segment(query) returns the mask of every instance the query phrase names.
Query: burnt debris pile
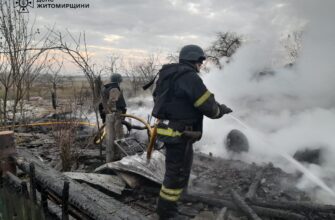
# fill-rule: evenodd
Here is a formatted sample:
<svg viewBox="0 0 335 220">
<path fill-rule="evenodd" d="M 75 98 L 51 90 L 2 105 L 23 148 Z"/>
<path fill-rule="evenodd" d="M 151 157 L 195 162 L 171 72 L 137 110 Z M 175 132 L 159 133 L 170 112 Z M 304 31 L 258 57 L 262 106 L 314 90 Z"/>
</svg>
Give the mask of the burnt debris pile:
<svg viewBox="0 0 335 220">
<path fill-rule="evenodd" d="M 128 218 L 136 217 L 142 219 L 159 219 L 155 213 L 156 202 L 159 192 L 164 170 L 164 151 L 154 151 L 150 164 L 148 165 L 144 154 L 138 155 L 141 145 L 133 151 L 125 148 L 135 143 L 135 139 L 126 139 L 117 143 L 124 151 L 124 157 L 119 161 L 107 163 L 103 161 L 104 148 L 91 144 L 93 139 L 83 129 L 78 138 L 74 138 L 70 152 L 71 166 L 64 170 L 61 163 L 61 150 L 57 144 L 59 140 L 50 134 L 57 131 L 51 129 L 46 131 L 35 126 L 34 131 L 22 129 L 15 134 L 17 151 L 16 162 L 18 169 L 16 176 L 22 180 L 16 178 L 9 174 L 5 175 L 9 183 L 17 183 L 20 189 L 23 180 L 27 180 L 29 192 L 25 191 L 25 197 L 31 197 L 44 205 L 44 209 L 54 210 L 53 218 L 61 218 L 63 213 L 62 206 L 62 200 L 66 201 L 66 214 L 76 218 L 81 216 L 89 219 Z M 225 159 L 197 152 L 194 157 L 194 161 L 188 189 L 183 194 L 180 201 L 180 214 L 187 219 L 302 219 L 335 219 L 335 206 L 316 203 L 305 193 L 296 188 L 299 175 L 289 174 L 270 164 L 249 164 L 242 161 Z M 33 182 L 29 180 L 32 172 L 30 164 L 34 164 L 34 173 Z M 65 186 L 68 181 L 68 198 L 64 200 Z M 35 189 L 37 196 L 32 196 L 30 190 Z M 51 199 L 49 206 L 45 208 L 45 201 Z M 244 141 L 242 145 L 247 146 L 248 143 Z M 53 203 L 60 206 L 55 209 Z"/>
</svg>

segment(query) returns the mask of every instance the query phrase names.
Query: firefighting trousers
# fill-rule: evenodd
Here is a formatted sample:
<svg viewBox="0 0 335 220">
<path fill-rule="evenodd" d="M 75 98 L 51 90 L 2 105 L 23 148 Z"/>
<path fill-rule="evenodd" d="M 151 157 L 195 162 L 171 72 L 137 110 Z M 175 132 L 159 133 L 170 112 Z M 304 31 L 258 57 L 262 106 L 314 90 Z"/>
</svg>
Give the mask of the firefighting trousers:
<svg viewBox="0 0 335 220">
<path fill-rule="evenodd" d="M 171 144 L 165 144 L 166 148 L 166 158 L 165 162 L 166 168 L 165 174 L 159 197 L 157 208 L 157 212 L 161 219 L 166 219 L 174 217 L 178 214 L 177 203 L 180 197 L 183 190 L 187 186 L 190 175 L 193 158 L 193 149 L 192 142 L 183 142 L 185 143 Z"/>
</svg>

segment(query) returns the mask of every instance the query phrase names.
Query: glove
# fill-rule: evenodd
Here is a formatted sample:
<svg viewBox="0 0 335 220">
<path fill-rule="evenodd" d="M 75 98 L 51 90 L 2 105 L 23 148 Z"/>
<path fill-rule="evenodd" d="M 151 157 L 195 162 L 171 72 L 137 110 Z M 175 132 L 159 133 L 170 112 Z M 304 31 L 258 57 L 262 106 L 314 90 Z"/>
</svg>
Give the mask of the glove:
<svg viewBox="0 0 335 220">
<path fill-rule="evenodd" d="M 231 109 L 225 105 L 224 104 L 220 104 L 222 105 L 219 105 L 219 111 L 220 109 L 219 115 L 215 118 L 220 118 L 225 114 L 231 113 L 232 111 L 232 109 Z"/>
</svg>

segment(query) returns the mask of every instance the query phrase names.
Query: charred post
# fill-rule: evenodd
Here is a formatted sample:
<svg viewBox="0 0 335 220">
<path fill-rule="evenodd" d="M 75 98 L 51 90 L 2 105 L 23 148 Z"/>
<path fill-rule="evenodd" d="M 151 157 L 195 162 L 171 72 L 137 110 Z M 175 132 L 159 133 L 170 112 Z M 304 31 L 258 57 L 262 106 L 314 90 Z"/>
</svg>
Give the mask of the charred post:
<svg viewBox="0 0 335 220">
<path fill-rule="evenodd" d="M 23 196 L 27 199 L 29 198 L 29 194 L 28 189 L 27 182 L 23 181 L 21 183 L 21 192 Z"/>
<path fill-rule="evenodd" d="M 0 169 L 0 188 L 4 187 L 3 186 L 3 176 L 2 169 Z"/>
<path fill-rule="evenodd" d="M 115 113 L 111 113 L 113 114 L 107 114 L 106 117 L 106 156 L 106 163 L 114 161 L 115 157 L 115 152 L 116 148 L 114 143 L 115 139 L 115 129 L 114 125 L 115 121 Z"/>
<path fill-rule="evenodd" d="M 36 184 L 35 167 L 33 162 L 29 164 L 29 168 L 30 184 L 30 188 L 32 200 L 36 203 L 37 199 L 36 194 Z"/>
<path fill-rule="evenodd" d="M 62 195 L 62 220 L 68 220 L 69 218 L 68 213 L 69 215 L 68 210 L 68 206 L 69 190 L 69 184 L 71 184 L 67 181 L 64 181 L 64 183 Z"/>
<path fill-rule="evenodd" d="M 41 205 L 45 214 L 47 214 L 49 212 L 48 207 L 48 195 L 47 191 L 46 186 L 42 185 L 41 188 Z"/>
<path fill-rule="evenodd" d="M 108 94 L 104 93 L 102 96 L 102 103 L 103 107 L 107 114 L 106 117 L 106 145 L 107 143 L 106 150 L 106 163 L 111 162 L 116 160 L 120 158 L 120 153 L 117 147 L 114 142 L 117 139 L 123 138 L 124 135 L 123 132 L 121 116 L 121 112 L 118 111 L 116 107 L 116 103 L 119 98 L 121 94 L 120 90 L 117 88 L 113 88 L 109 90 Z"/>
</svg>

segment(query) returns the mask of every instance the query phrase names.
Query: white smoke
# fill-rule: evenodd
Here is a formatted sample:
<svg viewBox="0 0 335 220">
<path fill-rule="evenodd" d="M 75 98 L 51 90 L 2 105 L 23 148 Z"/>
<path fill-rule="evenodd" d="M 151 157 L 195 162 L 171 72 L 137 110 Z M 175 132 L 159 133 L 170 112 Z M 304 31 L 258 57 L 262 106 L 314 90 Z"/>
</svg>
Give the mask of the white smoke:
<svg viewBox="0 0 335 220">
<path fill-rule="evenodd" d="M 332 23 L 335 18 L 332 11 L 335 7 L 335 1 L 308 1 L 293 1 L 271 20 L 266 16 L 267 21 L 262 21 L 262 26 L 269 29 L 258 32 L 260 25 L 255 25 L 255 29 L 250 31 L 253 40 L 247 42 L 237 51 L 232 62 L 226 65 L 223 70 L 217 70 L 213 68 L 210 74 L 205 75 L 204 80 L 209 89 L 215 94 L 217 100 L 231 107 L 234 111 L 233 115 L 240 119 L 251 128 L 247 129 L 228 116 L 218 120 L 205 120 L 204 129 L 204 136 L 201 142 L 197 145 L 202 151 L 209 152 L 226 157 L 227 153 L 224 148 L 224 138 L 231 129 L 236 128 L 242 130 L 249 138 L 251 145 L 251 151 L 248 156 L 244 155 L 242 159 L 259 162 L 273 162 L 287 170 L 295 168 L 279 157 L 278 151 L 292 155 L 299 149 L 310 148 L 308 149 L 323 148 L 326 152 L 322 166 L 309 166 L 309 170 L 321 178 L 334 176 L 335 158 L 335 97 L 335 64 L 334 60 L 335 44 L 335 30 Z M 267 71 L 273 67 L 273 60 L 277 59 L 280 55 L 279 41 L 284 31 L 292 28 L 292 23 L 278 22 L 272 25 L 274 21 L 289 21 L 291 17 L 298 24 L 305 23 L 302 44 L 302 50 L 296 63 L 291 67 L 285 67 L 273 69 L 273 74 L 268 74 L 261 77 L 256 75 L 260 72 Z M 335 198 L 326 198 L 324 191 L 316 191 L 315 197 L 323 201 L 335 203 Z M 307 179 L 303 179 L 298 186 L 305 189 L 315 188 L 315 184 Z M 335 190 L 335 184 L 330 186 Z"/>
</svg>

